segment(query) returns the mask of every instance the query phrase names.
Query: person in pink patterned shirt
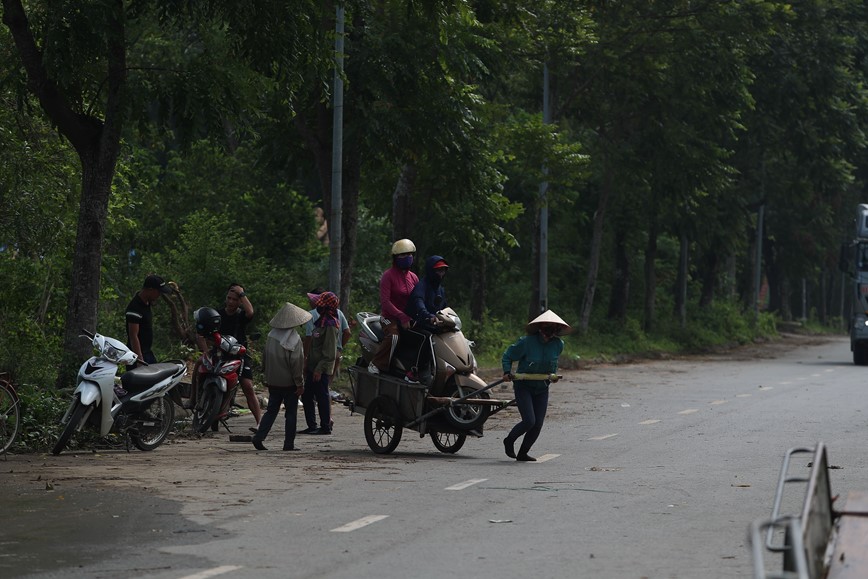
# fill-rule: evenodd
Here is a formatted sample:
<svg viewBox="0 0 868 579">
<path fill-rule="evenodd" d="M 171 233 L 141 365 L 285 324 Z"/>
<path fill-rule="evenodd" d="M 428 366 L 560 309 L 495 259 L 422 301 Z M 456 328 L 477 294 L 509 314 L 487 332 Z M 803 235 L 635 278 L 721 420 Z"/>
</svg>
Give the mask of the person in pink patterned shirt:
<svg viewBox="0 0 868 579">
<path fill-rule="evenodd" d="M 390 365 L 393 348 L 393 342 L 397 343 L 400 328 L 409 328 L 412 320 L 405 312 L 411 293 L 418 281 L 417 275 L 410 270 L 416 248 L 412 241 L 408 239 L 401 239 L 394 243 L 391 250 L 392 256 L 392 266 L 382 274 L 379 285 L 382 322 L 384 338 L 368 369 L 373 375 L 388 371 Z"/>
</svg>

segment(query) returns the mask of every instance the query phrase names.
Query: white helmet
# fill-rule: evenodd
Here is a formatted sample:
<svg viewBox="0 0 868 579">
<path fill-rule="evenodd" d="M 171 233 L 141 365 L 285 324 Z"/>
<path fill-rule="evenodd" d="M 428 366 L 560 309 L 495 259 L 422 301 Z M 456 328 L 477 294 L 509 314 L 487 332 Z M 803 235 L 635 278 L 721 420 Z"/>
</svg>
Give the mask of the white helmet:
<svg viewBox="0 0 868 579">
<path fill-rule="evenodd" d="M 391 251 L 391 255 L 397 255 L 407 253 L 416 253 L 416 248 L 412 241 L 408 239 L 401 239 L 393 243 Z"/>
</svg>

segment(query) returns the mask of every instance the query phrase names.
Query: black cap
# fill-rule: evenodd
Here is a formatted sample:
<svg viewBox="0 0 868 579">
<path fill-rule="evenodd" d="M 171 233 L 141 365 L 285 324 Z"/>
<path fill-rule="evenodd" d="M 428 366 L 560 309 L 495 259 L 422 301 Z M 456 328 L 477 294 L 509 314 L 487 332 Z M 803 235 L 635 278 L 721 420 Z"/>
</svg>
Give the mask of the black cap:
<svg viewBox="0 0 868 579">
<path fill-rule="evenodd" d="M 167 294 L 171 293 L 171 289 L 161 277 L 156 275 L 150 275 L 145 278 L 143 285 L 143 288 L 159 289 L 160 293 Z"/>
</svg>

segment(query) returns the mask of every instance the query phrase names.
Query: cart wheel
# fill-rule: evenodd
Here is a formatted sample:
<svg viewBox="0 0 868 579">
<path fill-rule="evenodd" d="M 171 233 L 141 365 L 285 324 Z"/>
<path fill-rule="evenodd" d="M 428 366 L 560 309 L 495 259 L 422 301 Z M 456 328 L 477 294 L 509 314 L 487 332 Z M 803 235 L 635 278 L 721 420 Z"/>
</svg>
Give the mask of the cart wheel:
<svg viewBox="0 0 868 579">
<path fill-rule="evenodd" d="M 452 454 L 457 453 L 463 446 L 467 437 L 463 434 L 458 434 L 435 432 L 431 432 L 430 434 L 433 444 L 440 452 Z"/>
<path fill-rule="evenodd" d="M 364 429 L 366 440 L 372 451 L 378 454 L 389 454 L 395 450 L 401 439 L 403 428 L 397 406 L 393 400 L 383 396 L 379 396 L 369 403 L 366 410 L 364 421 Z"/>
<path fill-rule="evenodd" d="M 472 430 L 481 426 L 487 419 L 489 415 L 489 407 L 480 405 L 462 404 L 455 406 L 450 406 L 447 410 L 445 414 L 447 421 L 454 427 L 464 430 Z M 471 392 L 472 390 L 452 386 L 450 396 L 453 398 L 459 398 Z M 478 398 L 485 399 L 489 398 L 488 392 L 483 392 L 478 395 Z"/>
</svg>

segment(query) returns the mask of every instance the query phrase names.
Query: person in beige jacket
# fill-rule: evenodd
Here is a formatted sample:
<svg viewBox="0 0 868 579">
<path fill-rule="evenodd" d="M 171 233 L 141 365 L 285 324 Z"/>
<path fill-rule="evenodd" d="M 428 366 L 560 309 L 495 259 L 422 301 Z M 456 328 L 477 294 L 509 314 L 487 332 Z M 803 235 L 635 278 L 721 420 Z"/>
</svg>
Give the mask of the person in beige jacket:
<svg viewBox="0 0 868 579">
<path fill-rule="evenodd" d="M 311 313 L 287 301 L 270 322 L 271 330 L 268 335 L 263 355 L 265 380 L 269 393 L 269 398 L 266 410 L 252 439 L 253 445 L 257 450 L 267 450 L 263 443 L 279 413 L 282 404 L 285 408 L 285 429 L 283 451 L 297 450 L 294 445 L 296 431 L 298 398 L 304 391 L 304 351 L 301 338 L 296 328 L 311 319 Z"/>
</svg>

